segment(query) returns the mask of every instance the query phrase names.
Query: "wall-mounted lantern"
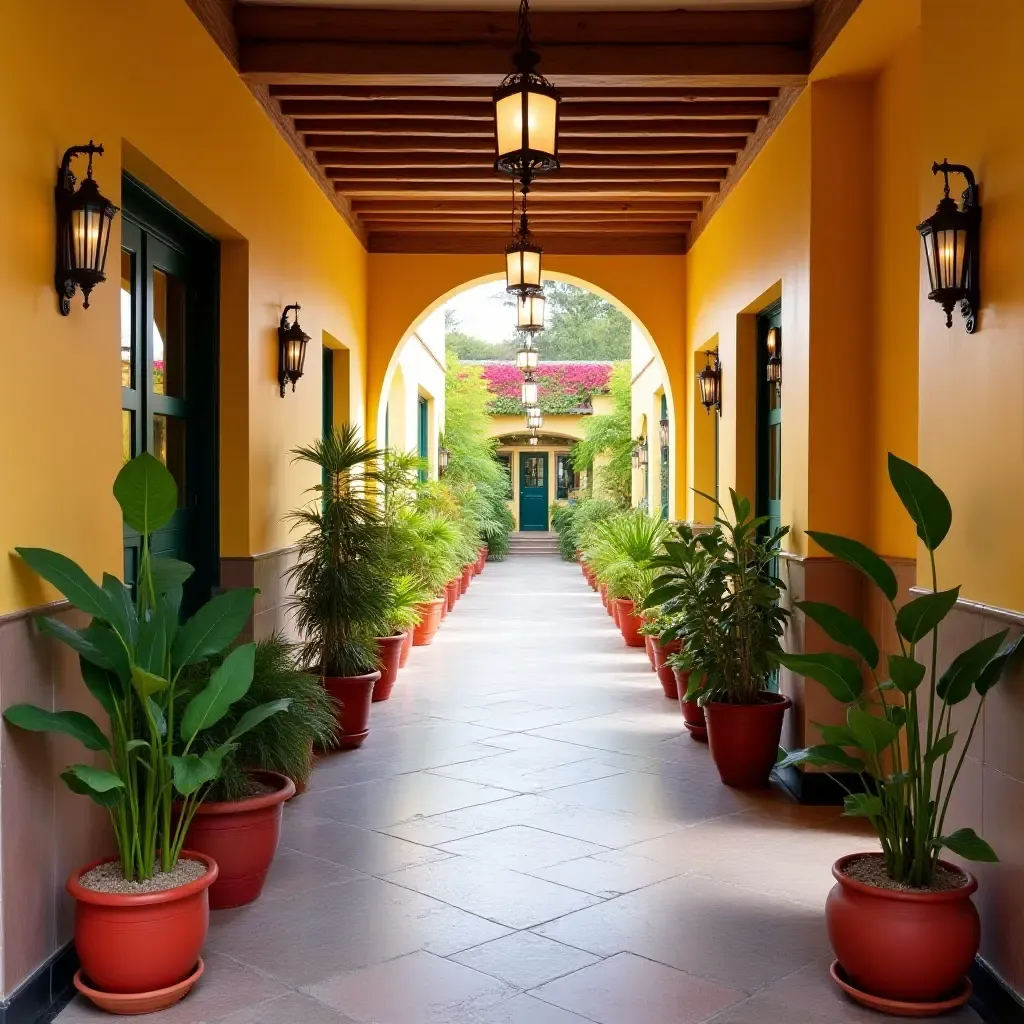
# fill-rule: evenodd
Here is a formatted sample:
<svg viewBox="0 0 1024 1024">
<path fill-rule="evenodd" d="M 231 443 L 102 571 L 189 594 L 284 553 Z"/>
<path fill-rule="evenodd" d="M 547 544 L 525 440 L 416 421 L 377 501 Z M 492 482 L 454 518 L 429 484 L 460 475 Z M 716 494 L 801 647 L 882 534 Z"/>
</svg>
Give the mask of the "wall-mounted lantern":
<svg viewBox="0 0 1024 1024">
<path fill-rule="evenodd" d="M 519 330 L 529 333 L 536 333 L 544 330 L 546 300 L 543 291 L 537 290 L 519 296 L 517 304 L 517 326 Z"/>
<path fill-rule="evenodd" d="M 450 457 L 450 452 L 445 446 L 440 445 L 438 449 L 438 472 L 439 476 L 443 476 L 446 472 L 448 468 Z"/>
<path fill-rule="evenodd" d="M 775 385 L 777 395 L 781 395 L 782 369 L 781 344 L 781 329 L 773 327 L 768 330 L 766 342 L 768 353 L 768 358 L 766 366 L 766 378 L 768 383 Z"/>
<path fill-rule="evenodd" d="M 516 358 L 517 367 L 525 373 L 536 370 L 539 360 L 539 354 L 538 350 L 532 347 L 528 339 L 517 351 Z"/>
<path fill-rule="evenodd" d="M 513 59 L 516 70 L 507 76 L 493 95 L 496 137 L 496 169 L 528 183 L 538 175 L 558 168 L 557 145 L 559 94 L 535 69 L 541 57 L 532 46 L 529 19 L 529 0 L 521 0 L 518 19 L 518 49 Z"/>
<path fill-rule="evenodd" d="M 719 360 L 718 349 L 704 351 L 706 365 L 697 375 L 702 404 L 708 413 L 713 409 L 721 413 L 721 368 Z"/>
<path fill-rule="evenodd" d="M 521 398 L 523 406 L 536 406 L 538 403 L 538 384 L 532 379 L 532 375 L 528 375 L 521 388 Z"/>
<path fill-rule="evenodd" d="M 106 279 L 104 270 L 113 219 L 119 209 L 102 195 L 93 177 L 93 157 L 104 153 L 103 145 L 96 145 L 91 141 L 86 145 L 69 147 L 64 153 L 58 173 L 55 191 L 56 217 L 56 236 L 55 283 L 61 315 L 70 315 L 70 302 L 78 287 L 83 291 L 83 308 L 88 308 L 91 290 Z M 87 176 L 75 190 L 76 178 L 70 168 L 71 161 L 75 156 L 88 154 Z"/>
<path fill-rule="evenodd" d="M 297 380 L 303 375 L 306 350 L 310 337 L 303 332 L 298 321 L 299 304 L 289 304 L 282 313 L 278 330 L 279 340 L 279 380 L 281 398 L 285 396 L 287 383 L 290 382 L 294 393 Z M 295 311 L 292 325 L 288 325 L 288 315 L 290 311 Z"/>
<path fill-rule="evenodd" d="M 943 197 L 938 204 L 935 213 L 916 227 L 923 240 L 930 285 L 929 298 L 939 303 L 945 312 L 947 328 L 952 327 L 952 311 L 959 302 L 967 333 L 974 333 L 980 302 L 980 236 L 981 208 L 978 202 L 977 187 L 973 171 L 965 165 L 951 164 L 944 160 L 941 164 L 933 163 L 932 174 L 942 173 L 944 178 Z M 967 187 L 962 193 L 960 205 L 949 196 L 949 173 L 959 173 L 966 179 Z"/>
<path fill-rule="evenodd" d="M 637 469 L 646 469 L 649 461 L 649 456 L 648 443 L 646 437 L 641 436 L 635 441 L 632 451 L 633 466 Z"/>
<path fill-rule="evenodd" d="M 670 444 L 670 421 L 666 418 L 659 420 L 659 439 L 661 448 L 668 448 Z"/>
</svg>

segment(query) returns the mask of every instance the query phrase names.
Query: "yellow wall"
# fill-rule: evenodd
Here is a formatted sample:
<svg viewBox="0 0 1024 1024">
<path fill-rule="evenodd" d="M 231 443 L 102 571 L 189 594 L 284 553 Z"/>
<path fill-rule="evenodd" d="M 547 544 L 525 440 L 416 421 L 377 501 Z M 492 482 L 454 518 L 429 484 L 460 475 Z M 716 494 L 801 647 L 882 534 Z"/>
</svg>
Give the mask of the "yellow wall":
<svg viewBox="0 0 1024 1024">
<path fill-rule="evenodd" d="M 0 169 L 0 220 L 6 231 L 0 252 L 0 295 L 17 332 L 4 343 L 7 390 L 0 407 L 4 457 L 0 460 L 0 613 L 52 598 L 9 552 L 15 544 L 52 546 L 81 561 L 92 574 L 121 571 L 121 526 L 110 488 L 120 463 L 119 299 L 116 278 L 120 217 L 115 222 L 108 269 L 112 279 L 95 290 L 89 311 L 77 296 L 70 317 L 59 316 L 53 287 L 53 183 L 63 149 L 93 139 L 107 149 L 94 171 L 104 194 L 119 202 L 121 168 L 130 170 L 222 242 L 222 555 L 247 555 L 290 544 L 283 515 L 315 480 L 315 472 L 292 464 L 288 451 L 320 430 L 320 340 L 325 332 L 350 350 L 351 410 L 361 419 L 365 378 L 366 254 L 182 0 L 103 0 L 102 9 L 68 0 L 44 4 L 5 4 L 0 56 L 0 136 L 6 143 Z M 301 302 L 301 323 L 312 339 L 304 378 L 284 401 L 277 394 L 276 328 L 283 305 Z"/>
<path fill-rule="evenodd" d="M 1024 610 L 1024 536 L 1020 528 L 1024 491 L 1024 281 L 1020 269 L 1021 239 L 1024 235 L 1024 138 L 1018 128 L 1024 75 L 1018 44 L 1024 36 L 1024 6 L 1016 0 L 993 0 L 971 6 L 969 14 L 953 0 L 924 0 L 922 30 L 922 132 L 918 159 L 919 219 L 932 213 L 941 194 L 941 180 L 930 175 L 931 162 L 945 158 L 971 166 L 979 180 L 983 215 L 981 263 L 983 295 L 978 331 L 968 336 L 957 311 L 952 329 L 946 329 L 941 309 L 927 298 L 923 267 L 917 288 L 920 304 L 920 462 L 949 495 L 954 512 L 953 528 L 939 553 L 940 584 L 946 586 L 963 583 L 962 596 L 1000 607 Z M 956 69 L 955 86 L 950 82 L 950 54 Z M 950 179 L 958 197 L 962 179 Z"/>
<path fill-rule="evenodd" d="M 685 258 L 680 256 L 545 256 L 545 276 L 559 280 L 568 280 L 606 296 L 641 324 L 653 341 L 669 380 L 669 413 L 675 428 L 673 451 L 680 454 L 676 466 L 677 507 L 683 508 L 685 476 L 680 458 L 685 450 L 685 391 L 683 370 L 685 345 Z M 369 423 L 376 423 L 376 408 L 395 350 L 418 322 L 446 299 L 470 284 L 501 277 L 500 255 L 434 256 L 371 254 L 369 258 L 369 295 L 367 409 Z"/>
</svg>

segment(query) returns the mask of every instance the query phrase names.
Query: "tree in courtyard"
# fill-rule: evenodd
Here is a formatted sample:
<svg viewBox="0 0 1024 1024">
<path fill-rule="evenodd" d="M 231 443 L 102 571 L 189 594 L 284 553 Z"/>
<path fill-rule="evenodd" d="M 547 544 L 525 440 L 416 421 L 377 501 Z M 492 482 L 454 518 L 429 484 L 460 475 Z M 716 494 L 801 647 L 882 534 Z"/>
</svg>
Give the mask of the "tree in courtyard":
<svg viewBox="0 0 1024 1024">
<path fill-rule="evenodd" d="M 575 445 L 571 454 L 574 471 L 584 473 L 601 461 L 596 470 L 598 492 L 628 507 L 631 499 L 632 461 L 631 408 L 631 369 L 629 363 L 618 363 L 613 370 L 609 384 L 612 407 L 610 412 L 591 416 L 586 421 L 584 438 Z"/>
</svg>

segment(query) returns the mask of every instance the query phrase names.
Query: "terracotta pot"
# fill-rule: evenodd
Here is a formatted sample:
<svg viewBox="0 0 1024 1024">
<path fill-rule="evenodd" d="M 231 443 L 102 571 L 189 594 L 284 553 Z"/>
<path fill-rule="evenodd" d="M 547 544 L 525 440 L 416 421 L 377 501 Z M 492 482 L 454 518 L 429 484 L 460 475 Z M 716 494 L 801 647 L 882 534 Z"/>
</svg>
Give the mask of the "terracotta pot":
<svg viewBox="0 0 1024 1024">
<path fill-rule="evenodd" d="M 359 747 L 368 735 L 370 706 L 372 699 L 373 688 L 380 676 L 379 670 L 357 676 L 347 677 L 323 676 L 323 682 L 328 692 L 340 705 L 336 710 L 336 746 L 341 749 L 353 749 Z"/>
<path fill-rule="evenodd" d="M 672 669 L 667 663 L 667 658 L 671 655 L 678 653 L 681 648 L 681 643 L 677 640 L 673 641 L 666 645 L 659 644 L 655 638 L 654 643 L 653 655 L 655 668 L 664 693 L 667 698 L 678 699 L 680 695 L 678 690 L 675 676 Z"/>
<path fill-rule="evenodd" d="M 967 872 L 968 884 L 956 890 L 920 893 L 889 890 L 871 886 L 844 875 L 843 868 L 849 861 L 865 856 L 880 860 L 881 854 L 849 854 L 833 864 L 832 873 L 836 882 L 826 901 L 826 921 L 829 937 L 843 971 L 853 986 L 874 996 L 901 1002 L 935 1003 L 964 989 L 964 979 L 979 949 L 980 931 L 979 914 L 971 899 L 978 882 Z M 956 866 L 940 861 L 947 869 L 960 870 Z"/>
<path fill-rule="evenodd" d="M 474 575 L 479 575 L 483 570 L 486 560 L 486 549 L 481 549 L 478 554 L 476 561 L 473 567 Z"/>
<path fill-rule="evenodd" d="M 373 687 L 372 698 L 373 703 L 387 700 L 390 696 L 394 686 L 400 666 L 401 655 L 408 633 L 402 632 L 389 637 L 380 637 L 376 638 L 378 649 L 378 666 L 380 670 L 380 677 Z"/>
<path fill-rule="evenodd" d="M 446 619 L 449 610 L 448 608 L 447 587 L 441 591 L 440 600 L 442 601 L 439 619 L 440 623 Z"/>
<path fill-rule="evenodd" d="M 471 564 L 464 567 L 461 578 L 461 584 L 460 593 L 465 594 L 469 588 L 473 575 L 473 566 Z"/>
<path fill-rule="evenodd" d="M 460 595 L 461 587 L 461 577 L 457 577 L 449 582 L 446 586 L 447 610 L 449 613 L 453 610 Z"/>
<path fill-rule="evenodd" d="M 413 646 L 414 636 L 414 628 L 410 627 L 406 631 L 404 635 L 405 639 L 402 645 L 400 653 L 399 668 L 404 668 L 408 661 Z"/>
<path fill-rule="evenodd" d="M 284 775 L 274 772 L 258 770 L 250 773 L 255 779 L 274 788 L 274 792 L 238 801 L 202 802 L 188 830 L 186 846 L 213 859 L 219 867 L 218 878 L 209 889 L 209 904 L 212 909 L 227 909 L 250 903 L 260 896 L 279 842 L 284 803 L 296 793 L 295 783 Z"/>
<path fill-rule="evenodd" d="M 615 600 L 617 615 L 617 620 L 624 640 L 627 647 L 636 648 L 641 648 L 645 646 L 645 637 L 638 632 L 644 623 L 643 617 L 634 613 L 634 604 L 632 600 L 619 598 Z"/>
<path fill-rule="evenodd" d="M 440 625 L 443 611 L 446 605 L 445 599 L 439 598 L 422 604 L 417 607 L 417 612 L 420 618 L 419 623 L 413 628 L 413 646 L 426 646 L 431 643 Z"/>
<path fill-rule="evenodd" d="M 644 645 L 652 672 L 656 669 L 654 648 L 655 646 L 655 638 L 647 634 L 644 638 Z"/>
<path fill-rule="evenodd" d="M 209 888 L 218 878 L 218 866 L 210 856 L 185 849 L 181 858 L 203 861 L 208 869 L 202 878 L 168 891 L 134 895 L 96 892 L 81 885 L 79 877 L 96 866 L 118 859 L 109 857 L 95 861 L 73 872 L 67 881 L 66 888 L 76 902 L 75 921 L 75 946 L 83 971 L 89 983 L 102 992 L 140 995 L 174 987 L 194 973 L 209 926 Z"/>
<path fill-rule="evenodd" d="M 704 711 L 696 699 L 688 700 L 683 699 L 688 687 L 690 671 L 673 669 L 673 675 L 679 697 L 679 703 L 685 727 L 693 739 L 699 742 L 707 742 L 707 730 Z"/>
<path fill-rule="evenodd" d="M 608 601 L 608 608 L 609 612 L 617 628 L 620 624 L 619 621 L 620 611 L 617 603 L 617 599 L 609 596 Z"/>
<path fill-rule="evenodd" d="M 724 784 L 738 788 L 765 788 L 768 784 L 771 771 L 776 761 L 785 711 L 791 706 L 791 700 L 784 695 L 762 690 L 760 704 L 744 705 L 710 702 L 703 705 L 711 754 Z"/>
</svg>

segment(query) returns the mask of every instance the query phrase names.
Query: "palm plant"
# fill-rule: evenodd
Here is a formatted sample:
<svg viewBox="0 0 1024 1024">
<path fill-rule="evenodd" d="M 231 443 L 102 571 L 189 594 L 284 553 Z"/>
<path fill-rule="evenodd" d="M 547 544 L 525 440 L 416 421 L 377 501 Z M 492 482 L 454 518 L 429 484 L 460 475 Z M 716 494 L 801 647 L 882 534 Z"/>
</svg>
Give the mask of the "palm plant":
<svg viewBox="0 0 1024 1024">
<path fill-rule="evenodd" d="M 387 621 L 392 633 L 403 632 L 412 628 L 419 622 L 420 618 L 417 610 L 420 605 L 430 600 L 432 594 L 415 575 L 408 573 L 392 578 L 391 599 L 387 614 Z"/>
<path fill-rule="evenodd" d="M 459 564 L 460 536 L 455 524 L 440 513 L 419 508 L 405 510 L 399 518 L 400 543 L 399 547 L 401 563 L 430 597 L 435 597 L 454 575 Z"/>
<path fill-rule="evenodd" d="M 655 577 L 652 561 L 661 552 L 668 531 L 665 522 L 634 509 L 600 522 L 594 528 L 591 545 L 591 564 L 600 581 L 608 585 L 608 596 L 629 599 L 638 609 L 648 597 Z"/>
<path fill-rule="evenodd" d="M 318 466 L 324 482 L 313 487 L 314 500 L 289 515 L 294 529 L 303 531 L 298 544 L 298 562 L 287 571 L 294 588 L 293 606 L 298 630 L 305 639 L 301 647 L 301 660 L 324 676 L 343 677 L 360 675 L 374 670 L 377 659 L 376 636 L 383 635 L 391 599 L 387 531 L 377 494 L 380 484 L 378 465 L 383 453 L 360 440 L 355 426 L 347 425 L 332 431 L 311 445 L 293 450 L 294 459 Z"/>
</svg>

